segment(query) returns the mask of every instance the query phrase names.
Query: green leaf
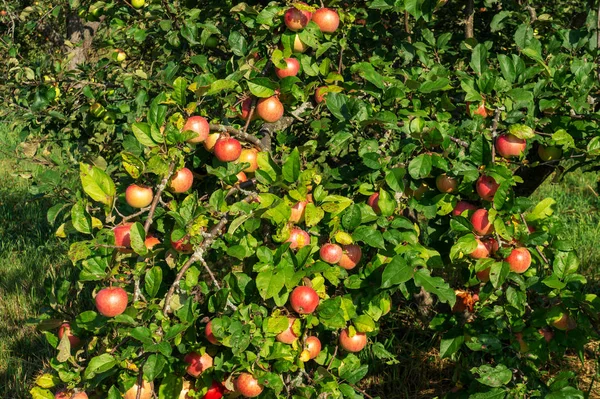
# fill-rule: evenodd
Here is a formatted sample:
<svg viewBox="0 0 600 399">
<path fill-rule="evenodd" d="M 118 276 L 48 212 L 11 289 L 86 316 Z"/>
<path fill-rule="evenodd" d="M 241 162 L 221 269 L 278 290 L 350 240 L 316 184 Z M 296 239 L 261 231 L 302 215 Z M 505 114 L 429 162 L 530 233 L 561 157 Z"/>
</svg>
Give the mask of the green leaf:
<svg viewBox="0 0 600 399">
<path fill-rule="evenodd" d="M 150 147 L 156 146 L 160 143 L 155 142 L 152 137 L 151 132 L 151 125 L 145 123 L 137 122 L 132 124 L 132 131 L 137 139 L 142 145 Z"/>
<path fill-rule="evenodd" d="M 450 259 L 454 260 L 459 259 L 468 255 L 472 253 L 477 247 L 477 242 L 473 234 L 466 234 L 458 239 L 455 243 L 450 250 Z"/>
<path fill-rule="evenodd" d="M 549 393 L 550 394 L 545 395 L 545 399 L 583 399 L 586 397 L 583 392 L 573 387 L 568 386 L 561 389 L 557 391 Z"/>
<path fill-rule="evenodd" d="M 158 377 L 161 373 L 164 368 L 167 364 L 167 359 L 161 354 L 151 354 L 147 359 L 143 367 L 143 375 L 146 380 L 152 381 Z"/>
<path fill-rule="evenodd" d="M 424 289 L 428 292 L 437 295 L 439 300 L 442 302 L 447 303 L 453 307 L 456 300 L 456 296 L 454 290 L 440 277 L 432 277 L 429 270 L 425 269 L 420 269 L 415 272 L 414 279 L 415 285 Z"/>
<path fill-rule="evenodd" d="M 385 245 L 382 233 L 374 228 L 367 226 L 360 226 L 353 232 L 352 236 L 355 241 L 361 241 L 372 247 L 383 249 L 385 249 Z"/>
<path fill-rule="evenodd" d="M 450 88 L 450 79 L 443 77 L 435 80 L 428 80 L 424 82 L 420 85 L 419 90 L 422 93 L 430 93 L 448 88 Z"/>
<path fill-rule="evenodd" d="M 307 227 L 315 226 L 324 218 L 325 212 L 319 207 L 318 207 L 313 203 L 307 203 L 305 210 L 305 223 Z"/>
<path fill-rule="evenodd" d="M 146 255 L 148 253 L 148 249 L 146 247 L 145 242 L 146 236 L 144 228 L 139 222 L 135 222 L 130 229 L 130 240 L 132 249 L 138 254 L 142 256 Z"/>
<path fill-rule="evenodd" d="M 146 272 L 144 281 L 145 283 L 144 288 L 149 297 L 154 298 L 159 290 L 163 277 L 162 268 L 158 266 L 154 266 Z"/>
<path fill-rule="evenodd" d="M 270 79 L 266 78 L 256 78 L 248 82 L 248 87 L 251 93 L 255 96 L 261 98 L 265 98 L 273 96 L 275 94 L 275 90 L 279 89 L 279 85 Z"/>
<path fill-rule="evenodd" d="M 72 207 L 71 212 L 71 221 L 73 226 L 78 232 L 86 234 L 92 234 L 92 224 L 91 217 L 88 213 L 85 206 L 84 202 L 80 200 Z"/>
<path fill-rule="evenodd" d="M 347 104 L 347 97 L 343 94 L 339 93 L 329 92 L 325 98 L 325 102 L 327 107 L 334 117 L 340 120 L 350 120 L 351 116 L 350 111 Z"/>
<path fill-rule="evenodd" d="M 170 374 L 162 380 L 158 392 L 158 399 L 167 399 L 178 398 L 182 389 L 183 383 L 183 379 L 175 374 Z"/>
<path fill-rule="evenodd" d="M 256 277 L 256 285 L 262 298 L 266 300 L 271 298 L 278 294 L 282 290 L 285 285 L 285 275 L 281 273 L 274 273 L 273 270 L 268 270 L 259 273 Z"/>
<path fill-rule="evenodd" d="M 406 168 L 394 168 L 386 172 L 385 180 L 388 186 L 395 192 L 404 192 L 405 188 L 403 179 L 406 173 Z"/>
<path fill-rule="evenodd" d="M 116 188 L 111 178 L 102 170 L 95 166 L 87 165 L 81 162 L 80 167 L 80 178 L 83 188 L 87 195 L 91 197 L 94 200 L 110 206 L 116 193 Z"/>
<path fill-rule="evenodd" d="M 121 155 L 123 167 L 132 178 L 137 179 L 144 173 L 145 169 L 145 165 L 143 161 L 139 158 L 133 154 L 128 152 L 122 152 Z"/>
<path fill-rule="evenodd" d="M 484 71 L 488 69 L 487 62 L 488 52 L 487 47 L 482 43 L 478 43 L 473 51 L 470 64 L 473 70 L 480 76 Z"/>
<path fill-rule="evenodd" d="M 356 204 L 352 204 L 351 206 L 346 209 L 342 217 L 342 224 L 346 230 L 351 231 L 360 225 L 362 219 L 360 207 Z"/>
<path fill-rule="evenodd" d="M 491 267 L 490 274 L 490 280 L 494 288 L 499 288 L 503 284 L 510 272 L 510 267 L 508 263 L 500 261 L 501 262 L 494 262 Z"/>
<path fill-rule="evenodd" d="M 235 89 L 239 89 L 239 85 L 236 81 L 227 79 L 219 79 L 210 84 L 210 88 L 203 96 L 210 96 L 224 92 L 230 91 Z"/>
<path fill-rule="evenodd" d="M 358 332 L 368 333 L 374 331 L 375 331 L 376 327 L 375 323 L 371 317 L 367 315 L 361 315 L 359 316 L 354 318 L 352 321 Z"/>
<path fill-rule="evenodd" d="M 507 368 L 504 364 L 500 364 L 495 367 L 484 365 L 478 368 L 472 368 L 470 372 L 479 374 L 479 378 L 476 380 L 487 386 L 493 387 L 495 388 L 503 386 L 509 383 L 512 379 L 512 371 Z"/>
<path fill-rule="evenodd" d="M 549 198 L 545 198 L 544 200 L 540 201 L 530 213 L 526 215 L 526 220 L 529 222 L 545 219 L 553 214 L 554 210 L 553 208 L 556 203 L 555 199 Z"/>
<path fill-rule="evenodd" d="M 236 31 L 232 31 L 229 36 L 228 40 L 229 46 L 232 52 L 237 56 L 244 56 L 247 51 L 247 42 L 244 36 L 240 32 Z"/>
<path fill-rule="evenodd" d="M 431 155 L 427 154 L 421 154 L 411 160 L 408 166 L 408 171 L 413 179 L 422 179 L 429 176 L 433 166 L 432 161 Z"/>
<path fill-rule="evenodd" d="M 300 161 L 300 157 L 299 153 L 298 148 L 294 148 L 294 149 L 284 162 L 282 169 L 282 173 L 283 177 L 287 182 L 292 183 L 296 182 L 299 178 L 301 165 Z"/>
<path fill-rule="evenodd" d="M 371 83 L 380 89 L 383 89 L 384 87 L 383 77 L 376 71 L 371 63 L 365 62 L 360 62 L 352 65 L 351 70 L 352 73 L 358 73 L 359 76 L 364 79 Z"/>
<path fill-rule="evenodd" d="M 523 139 L 531 139 L 535 137 L 535 133 L 533 129 L 528 126 L 521 124 L 514 124 L 509 127 L 509 131 L 510 133 L 518 138 Z"/>
<path fill-rule="evenodd" d="M 173 87 L 172 99 L 178 104 L 183 107 L 187 105 L 187 95 L 186 97 L 188 83 L 186 79 L 182 77 L 179 77 L 174 80 Z"/>
<path fill-rule="evenodd" d="M 399 285 L 410 280 L 414 274 L 414 268 L 406 262 L 402 256 L 396 254 L 392 259 L 386 266 L 382 274 L 381 280 L 382 280 L 381 288 L 384 289 Z"/>
<path fill-rule="evenodd" d="M 32 388 L 29 392 L 32 398 L 33 399 L 54 399 L 55 397 L 53 393 L 49 390 L 37 386 Z"/>
<path fill-rule="evenodd" d="M 83 377 L 87 380 L 93 379 L 97 375 L 105 372 L 109 370 L 114 367 L 117 363 L 116 359 L 110 354 L 105 353 L 91 359 L 87 367 L 84 372 Z"/>
<path fill-rule="evenodd" d="M 457 329 L 450 331 L 443 336 L 440 343 L 440 358 L 447 358 L 451 356 L 458 351 L 464 342 L 464 336 L 461 330 Z"/>
</svg>

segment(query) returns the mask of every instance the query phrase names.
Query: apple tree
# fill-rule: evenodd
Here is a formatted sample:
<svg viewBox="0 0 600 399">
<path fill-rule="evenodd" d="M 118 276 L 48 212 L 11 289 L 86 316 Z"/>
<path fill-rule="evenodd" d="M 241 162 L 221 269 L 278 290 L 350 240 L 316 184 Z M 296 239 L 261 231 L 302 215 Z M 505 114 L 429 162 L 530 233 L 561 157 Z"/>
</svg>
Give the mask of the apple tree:
<svg viewBox="0 0 600 399">
<path fill-rule="evenodd" d="M 586 286 L 575 249 L 561 234 L 551 197 L 537 203 L 528 197 L 552 172 L 559 176 L 576 168 L 597 169 L 600 140 L 598 133 L 598 14 L 561 0 L 540 5 L 527 1 L 466 0 L 453 2 L 425 0 L 285 3 L 281 2 L 68 1 L 41 1 L 32 5 L 18 2 L 3 15 L 2 42 L 10 58 L 2 68 L 9 80 L 1 90 L 22 140 L 16 156 L 32 158 L 48 167 L 32 190 L 57 200 L 47 214 L 58 236 L 72 241 L 68 255 L 74 265 L 68 279 L 50 279 L 47 290 L 49 308 L 39 325 L 57 354 L 31 391 L 33 398 L 198 398 L 243 397 L 346 398 L 372 397 L 361 384 L 374 361 L 397 364 L 396 355 L 379 337 L 399 309 L 418 309 L 417 322 L 430 331 L 441 358 L 450 358 L 456 367 L 454 397 L 584 397 L 573 373 L 565 371 L 548 380 L 548 365 L 568 352 L 584 357 L 584 345 L 597 335 L 600 300 Z"/>
</svg>

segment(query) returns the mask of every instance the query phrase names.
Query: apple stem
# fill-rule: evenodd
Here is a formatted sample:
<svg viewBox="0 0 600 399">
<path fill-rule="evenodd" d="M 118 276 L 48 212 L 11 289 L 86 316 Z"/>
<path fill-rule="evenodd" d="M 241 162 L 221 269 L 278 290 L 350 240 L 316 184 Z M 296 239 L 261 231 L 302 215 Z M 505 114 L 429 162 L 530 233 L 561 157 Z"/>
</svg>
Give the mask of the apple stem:
<svg viewBox="0 0 600 399">
<path fill-rule="evenodd" d="M 151 225 L 153 221 L 153 217 L 157 206 L 160 200 L 162 193 L 166 187 L 173 173 L 176 162 L 174 159 L 170 164 L 167 174 L 163 178 L 161 182 L 157 188 L 157 191 L 154 197 L 151 205 L 149 211 L 149 213 L 144 226 L 144 230 L 147 235 Z"/>
<path fill-rule="evenodd" d="M 227 133 L 243 141 L 253 144 L 258 147 L 262 151 L 266 150 L 261 141 L 255 136 L 249 134 L 244 131 L 239 130 L 233 127 L 219 124 L 209 124 L 210 130 L 218 132 Z M 253 108 L 252 107 L 249 115 L 248 120 L 250 120 L 252 115 Z"/>
</svg>

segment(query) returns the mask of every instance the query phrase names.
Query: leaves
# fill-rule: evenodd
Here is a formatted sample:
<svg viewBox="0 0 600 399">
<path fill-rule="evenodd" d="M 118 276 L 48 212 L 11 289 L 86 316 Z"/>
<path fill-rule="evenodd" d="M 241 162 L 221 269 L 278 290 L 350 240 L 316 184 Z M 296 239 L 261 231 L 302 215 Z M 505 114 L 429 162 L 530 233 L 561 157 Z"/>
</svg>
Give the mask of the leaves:
<svg viewBox="0 0 600 399">
<path fill-rule="evenodd" d="M 106 205 L 111 205 L 116 192 L 116 188 L 114 183 L 110 177 L 102 170 L 95 166 L 87 165 L 81 162 L 80 167 L 80 178 L 82 186 L 87 195 L 91 197 L 94 200 L 102 203 Z"/>
</svg>

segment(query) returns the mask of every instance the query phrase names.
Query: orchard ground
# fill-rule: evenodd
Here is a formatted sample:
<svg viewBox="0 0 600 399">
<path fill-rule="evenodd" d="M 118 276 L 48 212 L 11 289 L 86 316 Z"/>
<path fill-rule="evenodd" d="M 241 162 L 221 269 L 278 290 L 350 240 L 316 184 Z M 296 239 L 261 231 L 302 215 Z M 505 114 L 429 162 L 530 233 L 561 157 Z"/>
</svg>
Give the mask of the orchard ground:
<svg viewBox="0 0 600 399">
<path fill-rule="evenodd" d="M 28 391 L 37 374 L 54 352 L 41 334 L 37 333 L 32 319 L 37 316 L 44 301 L 43 283 L 46 276 L 59 274 L 64 268 L 71 267 L 66 255 L 68 244 L 55 238 L 53 230 L 46 220 L 46 213 L 51 204 L 29 193 L 29 185 L 22 170 L 30 170 L 34 176 L 44 169 L 15 158 L 14 153 L 18 132 L 11 132 L 7 122 L 0 122 L 0 224 L 0 398 L 14 399 L 29 398 Z M 438 342 L 413 314 L 403 311 L 390 319 L 390 324 L 384 329 L 385 335 L 379 337 L 388 350 L 396 354 L 399 362 L 393 366 L 375 362 L 368 349 L 360 353 L 376 367 L 374 376 L 363 381 L 362 387 L 370 394 L 388 398 L 432 398 L 454 388 L 452 381 L 453 369 L 450 360 L 440 360 L 437 354 Z M 575 246 L 581 259 L 582 273 L 590 279 L 589 289 L 600 291 L 600 249 L 597 244 L 600 233 L 600 195 L 597 188 L 600 174 L 584 173 L 578 170 L 556 185 L 549 179 L 534 195 L 534 199 L 553 198 L 557 201 L 557 210 L 564 225 L 563 237 Z M 592 344 L 586 354 L 586 360 L 583 364 L 573 355 L 561 360 L 580 373 L 581 391 L 590 392 L 590 398 L 600 398 L 600 360 L 593 357 L 599 347 L 597 342 Z M 549 370 L 549 377 L 560 370 L 564 364 L 557 362 L 555 370 Z M 398 386 L 398 381 L 406 382 Z"/>
</svg>

